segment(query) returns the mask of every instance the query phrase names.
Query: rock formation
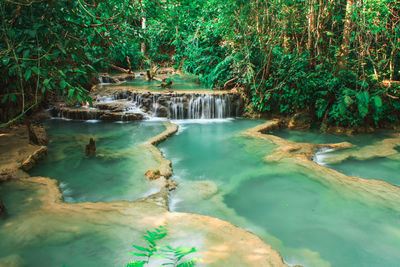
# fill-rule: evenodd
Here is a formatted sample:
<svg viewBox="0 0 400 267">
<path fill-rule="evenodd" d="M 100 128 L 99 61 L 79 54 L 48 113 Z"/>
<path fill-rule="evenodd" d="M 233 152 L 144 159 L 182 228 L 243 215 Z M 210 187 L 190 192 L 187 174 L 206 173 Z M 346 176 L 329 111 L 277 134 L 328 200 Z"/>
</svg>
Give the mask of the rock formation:
<svg viewBox="0 0 400 267">
<path fill-rule="evenodd" d="M 92 138 L 91 137 L 88 145 L 86 145 L 86 155 L 89 156 L 95 154 L 96 150 L 96 144 L 94 139 Z"/>
<path fill-rule="evenodd" d="M 157 179 L 161 177 L 160 170 L 156 169 L 158 170 L 147 170 L 145 174 L 150 180 L 152 180 Z"/>
<path fill-rule="evenodd" d="M 307 130 L 311 128 L 311 123 L 312 119 L 309 113 L 305 112 L 299 112 L 301 113 L 296 113 L 290 120 L 288 126 L 289 129 L 296 129 L 303 130 Z"/>
<path fill-rule="evenodd" d="M 169 179 L 167 180 L 166 181 L 166 188 L 170 191 L 172 191 L 176 189 L 178 185 L 178 183 L 176 181 Z"/>
</svg>

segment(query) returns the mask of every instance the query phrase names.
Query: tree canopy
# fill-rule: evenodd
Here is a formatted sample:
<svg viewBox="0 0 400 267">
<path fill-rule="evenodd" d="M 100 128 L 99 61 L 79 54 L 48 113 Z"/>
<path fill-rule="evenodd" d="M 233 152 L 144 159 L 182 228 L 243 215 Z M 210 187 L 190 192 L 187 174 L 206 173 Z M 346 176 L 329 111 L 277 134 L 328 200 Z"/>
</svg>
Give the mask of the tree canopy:
<svg viewBox="0 0 400 267">
<path fill-rule="evenodd" d="M 112 64 L 126 68 L 145 68 L 155 64 L 168 64 L 199 76 L 202 83 L 214 89 L 226 89 L 235 86 L 244 88 L 250 102 L 248 109 L 254 112 L 272 112 L 286 115 L 305 110 L 314 115 L 316 120 L 324 123 L 351 127 L 363 125 L 383 126 L 388 123 L 399 123 L 400 95 L 398 80 L 400 76 L 400 3 L 394 0 L 245 0 L 115 0 L 101 1 L 43 0 L 5 0 L 0 3 L 1 14 L 0 69 L 2 110 L 13 107 L 17 119 L 50 96 L 63 96 L 69 101 L 90 101 L 88 94 L 93 77 L 100 71 L 107 71 Z M 8 122 L 10 112 L 3 112 L 2 121 Z"/>
</svg>

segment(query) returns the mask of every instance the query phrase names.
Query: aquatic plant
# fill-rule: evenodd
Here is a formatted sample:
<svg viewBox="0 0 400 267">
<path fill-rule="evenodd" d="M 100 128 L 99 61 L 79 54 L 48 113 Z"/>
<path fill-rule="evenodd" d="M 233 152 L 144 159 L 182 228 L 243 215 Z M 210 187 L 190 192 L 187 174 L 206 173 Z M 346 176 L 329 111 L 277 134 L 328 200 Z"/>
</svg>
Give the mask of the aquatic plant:
<svg viewBox="0 0 400 267">
<path fill-rule="evenodd" d="M 162 263 L 162 266 L 190 267 L 195 265 L 198 258 L 194 258 L 186 260 L 184 259 L 190 254 L 196 252 L 196 249 L 193 247 L 173 247 L 169 245 L 161 246 L 158 245 L 158 242 L 164 238 L 168 234 L 166 226 L 159 226 L 153 231 L 147 231 L 143 237 L 146 242 L 146 246 L 131 245 L 138 251 L 134 252 L 130 252 L 129 254 L 134 256 L 139 257 L 139 260 L 134 260 L 126 265 L 125 267 L 139 267 L 148 265 L 152 257 L 160 258 L 168 261 Z"/>
</svg>

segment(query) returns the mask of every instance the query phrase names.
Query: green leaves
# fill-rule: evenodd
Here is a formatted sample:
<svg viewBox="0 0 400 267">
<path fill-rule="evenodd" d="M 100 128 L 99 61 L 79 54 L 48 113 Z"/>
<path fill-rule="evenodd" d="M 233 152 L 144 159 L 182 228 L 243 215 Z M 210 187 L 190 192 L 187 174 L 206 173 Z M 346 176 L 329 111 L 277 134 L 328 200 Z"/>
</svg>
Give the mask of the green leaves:
<svg viewBox="0 0 400 267">
<path fill-rule="evenodd" d="M 159 226 L 153 231 L 147 231 L 145 235 L 143 236 L 146 242 L 146 247 L 134 245 L 132 246 L 139 252 L 128 253 L 131 255 L 142 258 L 145 258 L 145 260 L 135 261 L 135 260 L 125 266 L 125 267 L 142 266 L 149 264 L 151 257 L 155 257 L 168 260 L 168 262 L 164 262 L 161 266 L 171 266 L 190 267 L 195 266 L 195 264 L 199 259 L 194 258 L 184 260 L 192 253 L 196 252 L 196 248 L 180 247 L 175 248 L 169 245 L 163 246 L 158 246 L 158 242 L 162 240 L 167 234 L 167 228 L 164 226 Z"/>
<path fill-rule="evenodd" d="M 363 91 L 358 93 L 357 92 L 358 106 L 358 110 L 361 117 L 363 118 L 368 114 L 369 100 L 370 102 L 369 94 L 367 91 Z"/>
<path fill-rule="evenodd" d="M 379 96 L 375 96 L 373 97 L 374 101 L 375 109 L 378 110 L 380 110 L 382 107 L 383 106 L 381 98 Z"/>
<path fill-rule="evenodd" d="M 32 71 L 33 70 L 29 68 L 27 69 L 26 70 L 24 75 L 25 81 L 28 81 L 30 79 Z"/>
<path fill-rule="evenodd" d="M 67 82 L 64 80 L 61 80 L 60 82 L 60 86 L 63 91 L 66 87 L 67 85 Z M 69 98 L 70 97 L 73 95 L 73 91 L 70 96 L 69 94 Z"/>
</svg>

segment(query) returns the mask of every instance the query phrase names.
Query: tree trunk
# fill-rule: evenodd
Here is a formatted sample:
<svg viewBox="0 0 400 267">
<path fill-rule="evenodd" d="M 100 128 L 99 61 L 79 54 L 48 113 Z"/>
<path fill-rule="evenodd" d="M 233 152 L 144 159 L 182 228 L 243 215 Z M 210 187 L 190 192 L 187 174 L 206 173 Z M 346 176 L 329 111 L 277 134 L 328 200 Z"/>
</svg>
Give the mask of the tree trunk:
<svg viewBox="0 0 400 267">
<path fill-rule="evenodd" d="M 130 59 L 128 55 L 127 57 L 127 61 L 129 69 L 128 72 L 130 75 L 132 73 L 132 69 Z"/>
<path fill-rule="evenodd" d="M 341 48 L 341 52 L 339 60 L 339 69 L 343 69 L 347 63 L 347 59 L 349 54 L 350 48 L 350 43 L 352 28 L 352 14 L 354 10 L 355 2 L 355 0 L 347 0 L 346 8 L 345 23 L 344 21 L 343 39 Z"/>
<path fill-rule="evenodd" d="M 143 16 L 142 19 L 142 30 L 145 31 L 146 29 L 146 17 L 144 15 L 144 11 L 142 15 Z M 141 44 L 141 53 L 144 55 L 146 51 L 146 44 L 147 43 L 143 42 Z"/>
<path fill-rule="evenodd" d="M 117 66 L 113 64 L 110 65 L 112 68 L 125 73 L 130 74 L 131 72 L 130 70 L 122 68 L 122 67 Z"/>
<path fill-rule="evenodd" d="M 399 36 L 395 29 L 398 27 L 397 24 L 400 23 L 398 19 L 400 15 L 400 3 L 393 3 L 392 2 L 391 7 L 390 22 L 391 20 L 390 30 L 393 40 L 391 41 L 392 47 L 391 46 L 392 52 L 391 50 L 389 69 L 390 67 L 390 81 L 395 81 L 399 79 L 398 74 L 399 68 L 397 65 L 397 59 L 399 51 Z"/>
<path fill-rule="evenodd" d="M 315 64 L 314 38 L 315 24 L 314 4 L 313 0 L 309 0 L 308 13 L 308 36 L 307 49 L 309 52 L 310 57 L 309 64 L 311 68 L 314 68 Z"/>
<path fill-rule="evenodd" d="M 395 81 L 397 77 L 396 76 L 396 67 L 395 69 L 396 63 L 396 52 L 395 54 L 396 49 L 394 47 L 391 52 L 390 63 L 389 68 L 390 66 L 390 81 Z"/>
</svg>

